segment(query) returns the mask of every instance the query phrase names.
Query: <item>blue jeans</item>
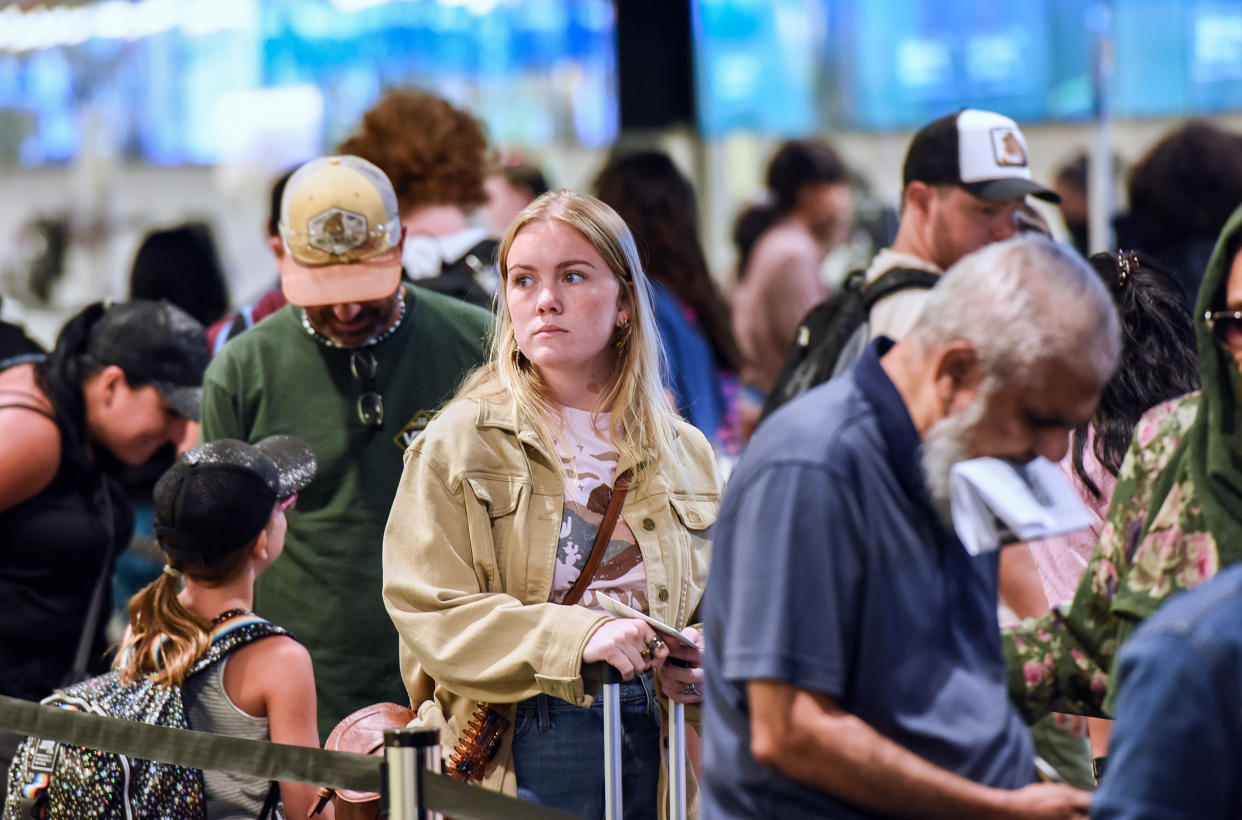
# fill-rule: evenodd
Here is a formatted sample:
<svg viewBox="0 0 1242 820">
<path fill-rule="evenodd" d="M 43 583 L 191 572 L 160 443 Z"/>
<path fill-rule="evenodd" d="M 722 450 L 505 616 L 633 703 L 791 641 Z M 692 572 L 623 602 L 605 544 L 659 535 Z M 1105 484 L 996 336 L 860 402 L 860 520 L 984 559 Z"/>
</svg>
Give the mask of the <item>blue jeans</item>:
<svg viewBox="0 0 1242 820">
<path fill-rule="evenodd" d="M 517 704 L 513 752 L 519 799 L 568 811 L 584 818 L 602 818 L 604 814 L 604 754 L 602 694 L 588 710 L 543 694 Z M 622 786 L 624 818 L 645 819 L 657 817 L 657 792 L 660 769 L 660 711 L 650 671 L 621 684 L 622 764 Z"/>
</svg>

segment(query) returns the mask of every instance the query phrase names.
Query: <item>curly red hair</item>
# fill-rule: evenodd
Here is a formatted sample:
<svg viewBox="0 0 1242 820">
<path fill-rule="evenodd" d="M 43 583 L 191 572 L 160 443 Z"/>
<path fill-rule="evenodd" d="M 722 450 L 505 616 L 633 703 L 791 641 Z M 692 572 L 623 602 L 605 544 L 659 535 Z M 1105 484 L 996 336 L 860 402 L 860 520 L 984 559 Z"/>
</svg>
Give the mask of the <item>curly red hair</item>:
<svg viewBox="0 0 1242 820">
<path fill-rule="evenodd" d="M 427 205 L 456 205 L 470 211 L 488 200 L 483 184 L 486 168 L 487 139 L 483 126 L 473 115 L 430 93 L 415 88 L 388 91 L 364 116 L 358 130 L 339 146 L 338 152 L 362 157 L 381 168 L 392 182 L 402 213 Z"/>
</svg>

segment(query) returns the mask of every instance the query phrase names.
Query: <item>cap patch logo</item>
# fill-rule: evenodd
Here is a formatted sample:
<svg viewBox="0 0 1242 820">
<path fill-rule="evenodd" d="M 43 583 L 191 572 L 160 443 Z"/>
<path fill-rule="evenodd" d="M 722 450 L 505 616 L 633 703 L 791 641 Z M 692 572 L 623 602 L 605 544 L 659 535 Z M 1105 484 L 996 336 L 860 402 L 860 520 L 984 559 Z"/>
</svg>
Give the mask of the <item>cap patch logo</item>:
<svg viewBox="0 0 1242 820">
<path fill-rule="evenodd" d="M 997 165 L 1003 167 L 1026 167 L 1028 163 L 1026 149 L 1021 139 L 1013 129 L 1007 128 L 995 128 L 991 132 L 995 160 Z"/>
<path fill-rule="evenodd" d="M 309 219 L 307 225 L 309 246 L 332 255 L 341 255 L 357 249 L 366 244 L 368 240 L 367 220 L 365 216 L 337 207 L 332 207 Z"/>
</svg>

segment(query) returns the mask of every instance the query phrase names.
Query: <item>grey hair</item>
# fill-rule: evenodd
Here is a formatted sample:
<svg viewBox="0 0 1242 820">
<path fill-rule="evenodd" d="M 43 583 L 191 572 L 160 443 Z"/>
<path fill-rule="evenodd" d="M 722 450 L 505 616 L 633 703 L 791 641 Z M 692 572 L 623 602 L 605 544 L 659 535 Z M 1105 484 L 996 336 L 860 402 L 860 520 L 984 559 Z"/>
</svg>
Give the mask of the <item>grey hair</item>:
<svg viewBox="0 0 1242 820">
<path fill-rule="evenodd" d="M 943 275 L 927 299 L 911 333 L 925 351 L 934 350 L 956 340 L 968 341 L 974 348 L 988 379 L 1006 380 L 1046 361 L 1063 362 L 1105 381 L 1116 365 L 1121 343 L 1117 310 L 1099 275 L 1073 249 L 1042 236 L 1027 234 L 989 245 L 964 257 Z"/>
</svg>

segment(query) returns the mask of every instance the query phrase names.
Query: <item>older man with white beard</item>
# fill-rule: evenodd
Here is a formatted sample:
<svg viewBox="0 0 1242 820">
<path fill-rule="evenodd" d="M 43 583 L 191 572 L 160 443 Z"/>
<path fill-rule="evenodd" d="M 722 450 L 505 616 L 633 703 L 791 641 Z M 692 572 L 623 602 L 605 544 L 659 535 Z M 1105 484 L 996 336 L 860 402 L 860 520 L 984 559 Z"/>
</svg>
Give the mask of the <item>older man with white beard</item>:
<svg viewBox="0 0 1242 820">
<path fill-rule="evenodd" d="M 1066 450 L 1069 430 L 1090 417 L 1119 354 L 1119 329 L 1112 302 L 1097 276 L 1073 250 L 1040 237 L 1021 237 L 985 247 L 956 264 L 929 295 L 923 314 L 904 340 L 875 339 L 850 371 L 785 406 L 762 427 L 733 474 L 714 532 L 713 565 L 705 600 L 704 817 L 1085 818 L 1089 795 L 1060 784 L 1037 784 L 1029 734 L 1006 696 L 1006 672 L 995 622 L 997 555 L 969 556 L 948 523 L 949 472 L 957 461 L 980 456 L 1059 461 Z"/>
</svg>

